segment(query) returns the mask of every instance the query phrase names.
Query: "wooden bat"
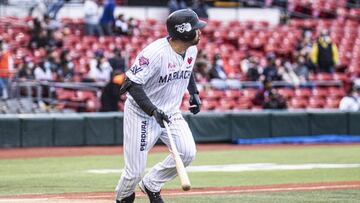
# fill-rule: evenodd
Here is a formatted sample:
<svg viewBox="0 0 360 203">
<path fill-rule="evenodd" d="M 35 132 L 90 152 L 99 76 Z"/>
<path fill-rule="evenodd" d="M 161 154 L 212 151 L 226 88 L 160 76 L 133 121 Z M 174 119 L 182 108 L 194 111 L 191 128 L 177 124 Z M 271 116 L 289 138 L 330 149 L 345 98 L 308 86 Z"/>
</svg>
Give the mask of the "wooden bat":
<svg viewBox="0 0 360 203">
<path fill-rule="evenodd" d="M 164 124 L 166 129 L 170 144 L 171 148 L 171 152 L 175 160 L 177 172 L 180 179 L 182 189 L 185 191 L 187 191 L 191 189 L 191 186 L 189 178 L 184 166 L 184 165 L 177 150 L 176 146 L 169 127 L 166 121 L 163 121 Z"/>
</svg>

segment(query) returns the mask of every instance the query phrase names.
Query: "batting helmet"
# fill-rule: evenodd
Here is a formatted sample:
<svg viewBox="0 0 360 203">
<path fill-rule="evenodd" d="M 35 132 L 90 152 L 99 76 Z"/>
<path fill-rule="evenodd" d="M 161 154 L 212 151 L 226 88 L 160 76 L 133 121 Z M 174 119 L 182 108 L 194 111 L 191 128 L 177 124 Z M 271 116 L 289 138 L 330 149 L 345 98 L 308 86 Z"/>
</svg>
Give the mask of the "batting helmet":
<svg viewBox="0 0 360 203">
<path fill-rule="evenodd" d="M 206 22 L 199 20 L 198 16 L 197 15 L 193 10 L 189 9 L 181 9 L 170 14 L 166 22 L 167 28 L 168 33 L 171 38 L 175 39 L 179 39 L 185 41 L 190 41 L 195 38 L 196 34 L 196 30 L 204 28 L 206 26 Z"/>
</svg>

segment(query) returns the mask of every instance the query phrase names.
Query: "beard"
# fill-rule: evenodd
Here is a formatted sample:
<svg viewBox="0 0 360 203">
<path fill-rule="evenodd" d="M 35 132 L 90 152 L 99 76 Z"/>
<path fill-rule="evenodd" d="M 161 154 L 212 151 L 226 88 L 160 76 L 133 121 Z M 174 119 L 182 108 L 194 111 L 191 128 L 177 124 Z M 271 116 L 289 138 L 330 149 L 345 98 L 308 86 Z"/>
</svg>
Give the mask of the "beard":
<svg viewBox="0 0 360 203">
<path fill-rule="evenodd" d="M 196 34 L 195 38 L 191 41 L 191 45 L 197 45 L 199 43 L 200 39 L 200 35 L 198 34 Z"/>
</svg>

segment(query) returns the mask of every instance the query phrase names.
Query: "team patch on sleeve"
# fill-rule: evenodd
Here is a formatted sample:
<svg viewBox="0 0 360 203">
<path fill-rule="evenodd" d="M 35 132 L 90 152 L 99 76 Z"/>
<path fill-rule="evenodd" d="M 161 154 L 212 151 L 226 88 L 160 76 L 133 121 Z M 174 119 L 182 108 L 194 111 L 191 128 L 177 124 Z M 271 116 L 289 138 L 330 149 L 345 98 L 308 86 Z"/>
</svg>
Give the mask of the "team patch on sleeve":
<svg viewBox="0 0 360 203">
<path fill-rule="evenodd" d="M 134 66 L 130 68 L 130 72 L 131 71 L 133 75 L 135 75 L 140 72 L 149 65 L 149 59 L 143 56 L 140 56 L 138 59 L 138 63 L 134 63 L 136 64 Z"/>
<path fill-rule="evenodd" d="M 139 65 L 142 66 L 148 66 L 149 64 L 149 59 L 143 56 L 142 55 L 139 59 Z"/>
</svg>

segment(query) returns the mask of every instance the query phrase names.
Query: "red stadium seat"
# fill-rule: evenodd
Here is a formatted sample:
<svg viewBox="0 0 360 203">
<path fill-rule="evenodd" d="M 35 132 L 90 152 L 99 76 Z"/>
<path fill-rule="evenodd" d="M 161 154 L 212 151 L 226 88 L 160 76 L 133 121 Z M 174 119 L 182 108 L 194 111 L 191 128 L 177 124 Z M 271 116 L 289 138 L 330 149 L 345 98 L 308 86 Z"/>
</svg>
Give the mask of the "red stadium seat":
<svg viewBox="0 0 360 203">
<path fill-rule="evenodd" d="M 328 81 L 333 79 L 332 74 L 328 73 L 319 73 L 316 75 L 316 79 L 322 81 Z"/>
<path fill-rule="evenodd" d="M 307 108 L 308 104 L 308 103 L 307 99 L 305 99 L 302 97 L 295 97 L 291 99 L 289 103 L 289 108 L 292 109 L 303 109 Z"/>
<path fill-rule="evenodd" d="M 341 88 L 331 87 L 328 89 L 328 96 L 332 97 L 341 98 L 345 96 L 346 94 L 345 90 L 343 89 L 345 88 Z"/>
<path fill-rule="evenodd" d="M 253 99 L 257 93 L 258 90 L 256 89 L 249 88 L 247 89 L 242 90 L 242 93 L 243 97 Z"/>
<path fill-rule="evenodd" d="M 306 88 L 298 88 L 300 89 L 296 89 L 295 92 L 295 96 L 303 98 L 309 98 L 312 94 L 310 89 Z"/>
<path fill-rule="evenodd" d="M 235 105 L 234 109 L 237 110 L 251 109 L 253 107 L 253 103 L 252 103 L 251 99 L 250 99 L 246 97 L 240 97 L 235 104 Z"/>
<path fill-rule="evenodd" d="M 225 96 L 226 98 L 237 99 L 241 96 L 241 92 L 238 90 L 225 90 Z"/>
<path fill-rule="evenodd" d="M 219 105 L 218 101 L 216 100 L 206 99 L 202 101 L 202 108 L 205 110 L 215 110 Z"/>
<path fill-rule="evenodd" d="M 324 98 L 328 96 L 328 89 L 326 88 L 314 88 L 312 92 L 312 95 L 318 97 L 322 97 Z"/>
<path fill-rule="evenodd" d="M 284 97 L 284 98 L 288 100 L 295 96 L 295 93 L 293 89 L 287 88 L 280 88 L 278 89 L 277 90 L 278 94 L 279 94 Z"/>
<path fill-rule="evenodd" d="M 308 108 L 324 108 L 325 104 L 325 99 L 322 97 L 311 97 L 309 100 Z"/>
<path fill-rule="evenodd" d="M 338 97 L 329 97 L 326 99 L 326 103 L 324 107 L 326 108 L 335 109 L 339 108 L 339 106 L 341 99 Z"/>
</svg>

